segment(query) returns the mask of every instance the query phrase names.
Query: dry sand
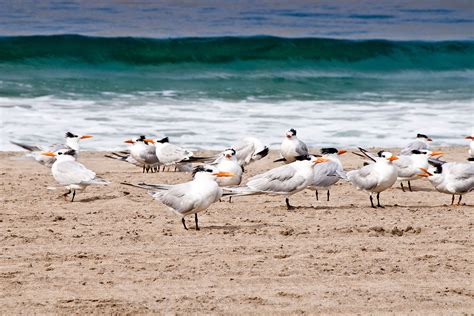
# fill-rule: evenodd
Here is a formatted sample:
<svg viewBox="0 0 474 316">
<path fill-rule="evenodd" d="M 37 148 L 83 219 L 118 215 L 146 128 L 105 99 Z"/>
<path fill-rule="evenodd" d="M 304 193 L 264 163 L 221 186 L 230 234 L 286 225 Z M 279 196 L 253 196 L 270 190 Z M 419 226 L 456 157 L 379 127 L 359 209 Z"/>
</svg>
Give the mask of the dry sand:
<svg viewBox="0 0 474 316">
<path fill-rule="evenodd" d="M 473 254 L 474 193 L 464 197 L 464 206 L 450 207 L 451 196 L 435 192 L 425 179 L 414 182 L 415 192 L 403 193 L 397 186 L 381 194 L 384 209 L 371 209 L 367 195 L 342 182 L 333 187 L 331 202 L 325 202 L 325 192 L 321 192 L 322 201 L 316 202 L 312 191 L 299 192 L 291 200 L 298 209 L 287 211 L 282 197 L 264 196 L 235 198 L 233 203 L 219 202 L 200 215 L 201 231 L 195 231 L 192 216 L 187 220 L 189 231 L 184 230 L 178 217 L 139 189 L 122 186 L 120 182 L 178 183 L 190 179 L 190 174 L 174 173 L 142 174 L 140 168 L 104 158 L 102 153 L 83 153 L 80 161 L 114 183 L 108 186 L 89 188 L 72 203 L 58 197 L 64 190 L 48 191 L 47 186 L 57 186 L 48 169 L 32 161 L 16 160 L 21 153 L 0 153 L 1 175 L 0 246 L 0 313 L 171 313 L 309 313 L 342 314 L 363 313 L 470 314 L 474 313 Z M 248 167 L 247 177 L 276 166 L 270 162 L 277 154 L 273 151 L 270 156 Z M 466 148 L 449 148 L 445 159 L 462 161 L 466 158 Z M 360 159 L 350 153 L 341 158 L 346 167 L 353 168 L 361 164 Z"/>
</svg>

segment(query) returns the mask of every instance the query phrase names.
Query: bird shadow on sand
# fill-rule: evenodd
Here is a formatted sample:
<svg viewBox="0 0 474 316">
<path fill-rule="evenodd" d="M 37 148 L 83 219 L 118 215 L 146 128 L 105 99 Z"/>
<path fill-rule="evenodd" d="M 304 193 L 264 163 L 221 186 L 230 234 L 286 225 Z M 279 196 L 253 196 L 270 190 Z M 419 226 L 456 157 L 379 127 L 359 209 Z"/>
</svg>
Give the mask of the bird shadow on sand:
<svg viewBox="0 0 474 316">
<path fill-rule="evenodd" d="M 96 196 L 94 197 L 87 198 L 81 199 L 75 199 L 74 202 L 84 203 L 86 202 L 90 202 L 98 200 L 110 200 L 115 199 L 120 197 L 122 196 Z"/>
<path fill-rule="evenodd" d="M 220 230 L 235 231 L 245 229 L 259 229 L 264 227 L 275 226 L 275 225 L 266 224 L 262 223 L 262 224 L 242 225 L 213 225 L 200 227 L 201 230 Z"/>
</svg>

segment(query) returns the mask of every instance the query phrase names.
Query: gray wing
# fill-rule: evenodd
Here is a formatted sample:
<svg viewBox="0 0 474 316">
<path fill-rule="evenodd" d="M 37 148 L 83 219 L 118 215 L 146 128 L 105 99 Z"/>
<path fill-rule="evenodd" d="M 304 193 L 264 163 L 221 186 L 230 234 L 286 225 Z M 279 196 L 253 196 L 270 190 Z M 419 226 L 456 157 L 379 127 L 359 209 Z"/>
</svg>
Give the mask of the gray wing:
<svg viewBox="0 0 474 316">
<path fill-rule="evenodd" d="M 156 147 L 151 145 L 149 145 L 146 147 L 146 151 L 142 154 L 141 158 L 144 160 L 146 164 L 151 165 L 160 163 L 159 162 L 159 160 L 157 156 L 156 155 Z"/>
<path fill-rule="evenodd" d="M 236 150 L 236 157 L 240 165 L 244 165 L 244 166 L 250 163 L 252 156 L 253 155 L 255 150 L 253 141 L 251 142 L 243 140 L 244 141 L 242 141 L 236 145 L 232 146 L 233 149 Z"/>
<path fill-rule="evenodd" d="M 427 144 L 425 142 L 419 141 L 418 140 L 408 144 L 406 147 L 401 150 L 400 154 L 403 155 L 411 155 L 413 150 L 420 150 L 429 149 Z"/>
<path fill-rule="evenodd" d="M 448 184 L 455 186 L 454 191 L 459 192 L 466 193 L 474 190 L 474 165 L 469 163 L 447 163 L 443 166 L 443 170 L 445 167 L 448 174 Z"/>
<path fill-rule="evenodd" d="M 169 144 L 161 149 L 161 155 L 163 156 L 164 160 L 163 162 L 176 162 L 181 161 L 187 158 L 192 155 L 192 152 L 175 145 L 171 144 Z"/>
<path fill-rule="evenodd" d="M 65 161 L 58 164 L 56 170 L 58 171 L 53 175 L 57 181 L 62 184 L 79 184 L 83 183 L 86 184 L 91 183 L 95 180 L 96 176 L 95 172 L 88 169 L 83 165 L 75 161 Z"/>
<path fill-rule="evenodd" d="M 378 182 L 377 177 L 373 173 L 373 164 L 365 166 L 360 169 L 351 171 L 347 173 L 347 177 L 351 183 L 352 183 L 357 187 L 363 189 L 368 190 L 372 189 L 377 186 Z"/>
<path fill-rule="evenodd" d="M 258 191 L 276 193 L 282 194 L 287 193 L 300 189 L 303 184 L 305 183 L 306 179 L 300 175 L 297 174 L 295 169 L 290 165 L 285 165 L 273 169 L 249 179 L 246 186 L 253 190 Z"/>
<path fill-rule="evenodd" d="M 305 142 L 299 141 L 297 146 L 296 146 L 295 150 L 298 155 L 307 155 L 308 153 L 308 148 L 306 144 L 304 143 Z"/>
<path fill-rule="evenodd" d="M 190 190 L 190 182 L 186 183 L 180 184 L 174 186 L 166 191 L 154 193 L 153 197 L 174 210 L 179 213 L 184 214 L 192 210 L 196 207 L 196 203 L 198 203 L 198 199 L 193 195 L 189 194 Z"/>
<path fill-rule="evenodd" d="M 313 167 L 314 169 L 314 174 L 313 181 L 310 185 L 316 186 L 320 186 L 324 187 L 329 186 L 336 183 L 340 179 L 336 175 L 336 171 L 342 171 L 341 166 L 337 162 L 333 161 L 329 161 L 329 162 L 317 164 Z"/>
<path fill-rule="evenodd" d="M 412 176 L 414 172 L 412 163 L 411 156 L 406 156 L 400 155 L 398 160 L 394 161 L 394 164 L 397 166 L 398 170 L 398 176 L 401 177 L 408 177 Z"/>
</svg>

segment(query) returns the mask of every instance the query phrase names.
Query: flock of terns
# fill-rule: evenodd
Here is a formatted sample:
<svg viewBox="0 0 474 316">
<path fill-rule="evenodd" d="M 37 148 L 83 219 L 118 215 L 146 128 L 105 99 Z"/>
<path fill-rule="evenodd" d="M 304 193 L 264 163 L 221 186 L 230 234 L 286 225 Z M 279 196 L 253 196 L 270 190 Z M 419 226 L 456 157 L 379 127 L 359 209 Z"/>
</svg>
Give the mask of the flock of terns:
<svg viewBox="0 0 474 316">
<path fill-rule="evenodd" d="M 320 155 L 311 154 L 306 145 L 296 135 L 296 130 L 290 129 L 284 135 L 280 149 L 281 157 L 275 161 L 284 164 L 250 178 L 245 185 L 241 186 L 242 177 L 247 165 L 266 156 L 270 150 L 257 139 L 253 137 L 244 138 L 241 142 L 215 156 L 207 157 L 198 157 L 192 152 L 169 142 L 167 137 L 157 140 L 144 137 L 124 141 L 131 145 L 129 150 L 105 155 L 109 158 L 126 162 L 142 168 L 143 172 L 158 172 L 171 168 L 182 171 L 192 171 L 193 177 L 191 181 L 175 185 L 138 183 L 139 184 L 121 183 L 148 190 L 150 195 L 167 206 L 181 216 L 183 227 L 187 229 L 184 216 L 195 214 L 195 228 L 199 230 L 197 213 L 203 211 L 223 197 L 234 197 L 261 194 L 281 195 L 285 197 L 286 205 L 289 210 L 293 208 L 289 200 L 290 196 L 307 188 L 315 190 L 316 199 L 318 199 L 318 190 L 327 190 L 327 201 L 330 197 L 329 188 L 341 179 L 346 180 L 358 189 L 368 192 L 372 208 L 383 207 L 380 203 L 380 193 L 390 188 L 398 179 L 404 192 L 404 180 L 411 192 L 411 181 L 426 177 L 437 191 L 452 195 L 451 204 L 454 204 L 455 195 L 459 195 L 458 206 L 463 195 L 474 190 L 474 134 L 465 138 L 470 140 L 468 162 L 446 162 L 439 159 L 443 152 L 429 150 L 431 139 L 421 133 L 397 155 L 387 151 L 380 151 L 376 155 L 362 148 L 355 154 L 364 158 L 364 167 L 346 172 L 338 156 L 347 153 L 344 149 L 322 148 Z M 64 195 L 65 198 L 72 193 L 72 202 L 77 191 L 81 191 L 90 185 L 103 185 L 111 183 L 99 177 L 92 171 L 77 161 L 81 140 L 93 137 L 89 135 L 80 136 L 67 132 L 65 136 L 65 144 L 53 145 L 49 147 L 33 146 L 11 142 L 31 152 L 27 155 L 50 168 L 54 179 L 68 190 Z M 192 163 L 200 163 L 193 168 Z M 374 195 L 378 201 L 374 205 Z"/>
</svg>

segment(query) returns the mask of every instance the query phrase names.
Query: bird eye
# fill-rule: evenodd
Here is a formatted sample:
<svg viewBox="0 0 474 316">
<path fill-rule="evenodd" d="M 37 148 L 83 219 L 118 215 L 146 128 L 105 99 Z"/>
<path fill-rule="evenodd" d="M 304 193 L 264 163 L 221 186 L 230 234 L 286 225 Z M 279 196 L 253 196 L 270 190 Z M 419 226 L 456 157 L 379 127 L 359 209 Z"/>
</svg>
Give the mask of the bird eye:
<svg viewBox="0 0 474 316">
<path fill-rule="evenodd" d="M 62 155 L 62 152 L 59 152 L 58 155 Z"/>
</svg>

